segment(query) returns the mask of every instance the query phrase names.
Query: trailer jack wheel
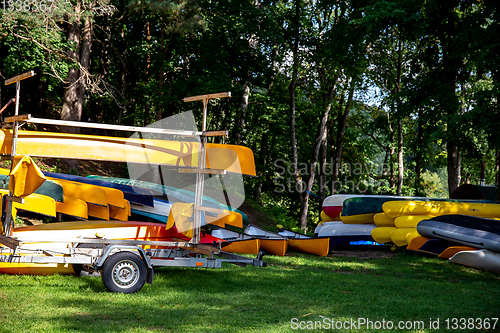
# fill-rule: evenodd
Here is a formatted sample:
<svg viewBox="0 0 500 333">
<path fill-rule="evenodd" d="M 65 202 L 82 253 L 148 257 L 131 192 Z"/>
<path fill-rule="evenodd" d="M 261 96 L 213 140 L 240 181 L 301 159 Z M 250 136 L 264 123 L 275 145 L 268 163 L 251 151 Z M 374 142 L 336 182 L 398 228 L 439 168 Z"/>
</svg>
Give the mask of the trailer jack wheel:
<svg viewBox="0 0 500 333">
<path fill-rule="evenodd" d="M 140 290 L 143 286 L 146 280 L 147 274 L 147 267 L 143 260 L 137 255 L 131 252 L 119 252 L 107 258 L 103 266 L 102 275 L 102 280 L 107 289 L 112 292 L 123 293 L 134 293 Z"/>
</svg>

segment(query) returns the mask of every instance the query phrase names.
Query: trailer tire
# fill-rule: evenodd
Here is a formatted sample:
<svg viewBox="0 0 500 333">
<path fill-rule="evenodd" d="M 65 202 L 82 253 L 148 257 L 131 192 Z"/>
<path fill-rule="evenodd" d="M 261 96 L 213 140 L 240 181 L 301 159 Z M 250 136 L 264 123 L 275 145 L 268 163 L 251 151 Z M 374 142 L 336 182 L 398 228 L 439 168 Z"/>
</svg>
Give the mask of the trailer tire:
<svg viewBox="0 0 500 333">
<path fill-rule="evenodd" d="M 127 294 L 139 291 L 143 286 L 146 280 L 147 274 L 147 268 L 145 262 L 137 255 L 131 252 L 123 251 L 114 254 L 105 260 L 102 271 L 102 280 L 107 289 L 112 292 L 123 293 Z"/>
</svg>

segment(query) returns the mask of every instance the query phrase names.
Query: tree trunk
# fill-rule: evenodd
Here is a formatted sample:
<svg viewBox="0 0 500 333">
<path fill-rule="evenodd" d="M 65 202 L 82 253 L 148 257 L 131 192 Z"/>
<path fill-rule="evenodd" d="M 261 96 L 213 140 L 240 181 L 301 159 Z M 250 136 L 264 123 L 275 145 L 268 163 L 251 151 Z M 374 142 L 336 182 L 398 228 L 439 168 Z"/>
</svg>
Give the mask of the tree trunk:
<svg viewBox="0 0 500 333">
<path fill-rule="evenodd" d="M 403 155 L 403 132 L 402 119 L 400 118 L 399 117 L 397 121 L 398 125 L 398 178 L 397 195 L 400 196 L 402 195 L 403 178 L 404 174 Z"/>
<path fill-rule="evenodd" d="M 397 195 L 401 196 L 402 192 L 403 180 L 404 173 L 403 156 L 403 131 L 402 120 L 403 116 L 402 103 L 400 95 L 401 89 L 402 60 L 402 42 L 399 38 L 398 47 L 397 74 L 396 82 L 397 104 L 397 111 L 398 115 L 397 119 L 398 131 L 398 178 Z"/>
<path fill-rule="evenodd" d="M 76 63 L 71 63 L 68 72 L 68 78 L 67 76 L 68 83 L 64 90 L 63 104 L 61 116 L 61 120 L 80 121 L 83 101 L 79 100 L 79 90 L 78 88 L 80 76 L 80 71 L 77 63 L 80 61 L 79 57 L 80 49 L 80 25 L 79 21 L 75 21 L 68 26 L 68 41 L 72 44 L 68 50 L 68 57 Z M 67 132 L 75 133 L 79 132 L 78 128 L 66 128 Z"/>
<path fill-rule="evenodd" d="M 447 144 L 447 150 L 448 154 L 447 158 L 448 180 L 449 193 L 450 197 L 453 192 L 459 186 L 460 182 L 460 155 L 458 151 L 457 146 L 450 139 Z"/>
<path fill-rule="evenodd" d="M 423 129 L 422 112 L 422 108 L 419 108 L 418 113 L 417 137 L 416 140 L 416 150 L 415 154 L 416 158 L 416 164 L 415 169 L 416 177 L 415 181 L 416 195 L 419 196 L 425 196 L 422 186 L 421 175 L 422 166 L 423 152 Z"/>
<path fill-rule="evenodd" d="M 336 192 L 336 183 L 338 179 L 341 162 L 342 159 L 345 130 L 347 125 L 347 120 L 348 120 L 353 98 L 355 87 L 356 82 L 354 76 L 351 80 L 351 84 L 349 89 L 349 93 L 348 100 L 345 107 L 345 111 L 339 116 L 337 125 L 336 148 L 335 152 L 333 169 L 332 182 L 332 193 Z"/>
</svg>

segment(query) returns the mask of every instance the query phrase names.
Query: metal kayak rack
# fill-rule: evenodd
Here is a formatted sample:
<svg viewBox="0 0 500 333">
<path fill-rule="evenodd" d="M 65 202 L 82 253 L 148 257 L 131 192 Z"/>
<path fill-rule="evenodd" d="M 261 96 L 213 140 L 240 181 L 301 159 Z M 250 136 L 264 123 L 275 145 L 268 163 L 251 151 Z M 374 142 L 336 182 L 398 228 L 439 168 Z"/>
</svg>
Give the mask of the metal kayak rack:
<svg viewBox="0 0 500 333">
<path fill-rule="evenodd" d="M 199 137 L 200 141 L 198 164 L 197 168 L 180 168 L 180 172 L 196 172 L 196 187 L 194 209 L 193 238 L 189 241 L 116 240 L 102 238 L 98 235 L 94 238 L 31 239 L 20 236 L 13 237 L 11 231 L 13 227 L 12 212 L 12 202 L 22 203 L 22 198 L 14 197 L 11 192 L 7 198 L 7 209 L 0 238 L 0 262 L 18 264 L 71 264 L 78 275 L 82 271 L 100 272 L 103 283 L 110 292 L 133 293 L 139 291 L 146 282 L 151 284 L 153 280 L 153 268 L 158 267 L 168 267 L 219 268 L 225 263 L 243 266 L 249 265 L 265 267 L 266 263 L 262 259 L 263 253 L 259 254 L 256 259 L 245 257 L 222 251 L 220 243 L 211 245 L 200 244 L 200 231 L 203 212 L 221 213 L 223 211 L 202 206 L 204 174 L 223 174 L 225 170 L 206 169 L 206 136 L 227 136 L 227 131 L 206 132 L 207 111 L 208 101 L 213 98 L 231 97 L 230 92 L 197 96 L 185 98 L 185 102 L 203 100 L 203 131 L 182 131 L 140 127 L 113 125 L 33 118 L 29 115 L 18 115 L 20 80 L 33 76 L 33 71 L 6 80 L 6 84 L 17 83 L 15 116 L 6 118 L 5 121 L 13 123 L 11 156 L 15 157 L 18 134 L 18 128 L 24 123 L 32 123 L 126 131 L 136 131 Z"/>
</svg>

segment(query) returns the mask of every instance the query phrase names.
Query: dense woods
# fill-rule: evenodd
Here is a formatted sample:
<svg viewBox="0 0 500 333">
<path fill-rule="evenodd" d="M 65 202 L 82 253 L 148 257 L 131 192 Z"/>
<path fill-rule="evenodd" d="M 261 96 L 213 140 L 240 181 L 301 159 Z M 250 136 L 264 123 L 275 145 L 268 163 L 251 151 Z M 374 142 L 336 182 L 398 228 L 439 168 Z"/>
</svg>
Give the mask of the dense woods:
<svg viewBox="0 0 500 333">
<path fill-rule="evenodd" d="M 6 0 L 0 14 L 0 74 L 3 80 L 35 68 L 38 75 L 21 83 L 21 112 L 43 117 L 142 126 L 191 108 L 200 117 L 201 105 L 182 103 L 183 97 L 226 91 L 232 91 L 232 98 L 211 101 L 208 130 L 228 129 L 231 135 L 224 142 L 249 146 L 255 154 L 258 177 L 246 179 L 246 195 L 273 211 L 289 227 L 312 228 L 317 221 L 321 199 L 334 193 L 357 193 L 436 196 L 447 197 L 462 183 L 498 185 L 500 157 L 500 39 L 500 2 L 492 0 L 377 0 L 310 0 L 242 0 L 222 1 L 200 0 L 163 1 L 159 0 L 40 0 L 34 1 Z M 0 90 L 0 108 L 15 96 L 15 87 L 1 85 Z M 13 114 L 12 106 L 2 114 Z"/>
</svg>

